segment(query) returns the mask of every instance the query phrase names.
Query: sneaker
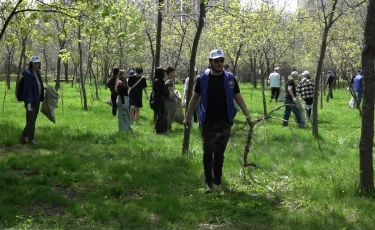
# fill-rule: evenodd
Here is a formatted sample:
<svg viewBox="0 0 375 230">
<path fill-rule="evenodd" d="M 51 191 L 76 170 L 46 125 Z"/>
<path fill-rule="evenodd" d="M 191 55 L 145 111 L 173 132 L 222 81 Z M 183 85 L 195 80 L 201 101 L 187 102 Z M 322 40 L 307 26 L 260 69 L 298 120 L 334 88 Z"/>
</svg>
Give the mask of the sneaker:
<svg viewBox="0 0 375 230">
<path fill-rule="evenodd" d="M 213 185 L 209 185 L 207 182 L 205 185 L 205 193 L 212 193 L 213 189 Z"/>
<path fill-rule="evenodd" d="M 19 139 L 19 143 L 23 145 L 26 144 L 28 143 L 26 142 L 28 142 L 26 137 L 21 136 Z"/>
<path fill-rule="evenodd" d="M 28 144 L 31 145 L 36 145 L 37 144 L 33 139 L 32 141 L 28 141 Z"/>
<path fill-rule="evenodd" d="M 219 185 L 215 185 L 215 192 L 216 192 L 221 195 L 224 195 L 224 190 L 222 185 L 221 184 Z"/>
</svg>

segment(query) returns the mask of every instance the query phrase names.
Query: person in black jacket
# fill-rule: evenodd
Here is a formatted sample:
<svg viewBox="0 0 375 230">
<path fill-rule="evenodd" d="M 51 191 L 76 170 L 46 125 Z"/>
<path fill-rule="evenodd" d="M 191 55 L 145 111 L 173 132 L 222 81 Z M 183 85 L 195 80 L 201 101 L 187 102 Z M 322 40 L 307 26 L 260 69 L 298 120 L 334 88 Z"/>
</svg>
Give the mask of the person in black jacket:
<svg viewBox="0 0 375 230">
<path fill-rule="evenodd" d="M 153 91 L 156 108 L 155 110 L 156 116 L 156 121 L 154 129 L 156 133 L 160 134 L 168 132 L 167 131 L 167 118 L 166 114 L 165 101 L 169 94 L 169 93 L 168 89 L 164 83 L 163 79 L 165 70 L 161 68 L 157 68 L 155 72 L 155 81 L 153 84 Z"/>
<path fill-rule="evenodd" d="M 112 69 L 112 77 L 108 80 L 107 87 L 110 89 L 111 93 L 112 108 L 112 112 L 113 116 L 116 116 L 117 106 L 116 102 L 117 96 L 118 96 L 116 90 L 115 92 L 115 87 L 118 77 L 120 69 L 116 67 Z"/>
<path fill-rule="evenodd" d="M 27 143 L 32 144 L 36 144 L 34 140 L 35 132 L 35 128 L 36 120 L 38 115 L 40 104 L 44 99 L 44 87 L 40 72 L 41 62 L 39 56 L 32 56 L 29 63 L 29 68 L 23 72 L 24 84 L 24 91 L 23 95 L 26 112 L 26 125 L 19 140 L 22 145 Z"/>
<path fill-rule="evenodd" d="M 328 84 L 329 93 L 328 91 L 327 102 L 328 102 L 330 97 L 332 100 L 333 98 L 333 93 L 332 91 L 335 85 L 335 77 L 332 72 L 332 71 L 329 70 L 328 73 L 328 77 L 327 81 L 325 85 L 326 87 Z"/>
</svg>

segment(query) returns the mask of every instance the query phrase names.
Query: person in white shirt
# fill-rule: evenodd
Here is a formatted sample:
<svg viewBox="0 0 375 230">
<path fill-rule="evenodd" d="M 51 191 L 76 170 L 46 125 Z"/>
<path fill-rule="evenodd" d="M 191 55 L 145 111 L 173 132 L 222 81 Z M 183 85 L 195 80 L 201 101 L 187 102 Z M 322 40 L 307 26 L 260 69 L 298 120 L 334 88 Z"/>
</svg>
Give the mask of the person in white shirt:
<svg viewBox="0 0 375 230">
<path fill-rule="evenodd" d="M 277 98 L 278 100 L 281 84 L 281 77 L 279 73 L 280 69 L 279 67 L 275 67 L 274 72 L 269 75 L 268 84 L 271 90 L 271 94 L 270 103 L 274 97 L 276 102 L 277 102 Z"/>
</svg>

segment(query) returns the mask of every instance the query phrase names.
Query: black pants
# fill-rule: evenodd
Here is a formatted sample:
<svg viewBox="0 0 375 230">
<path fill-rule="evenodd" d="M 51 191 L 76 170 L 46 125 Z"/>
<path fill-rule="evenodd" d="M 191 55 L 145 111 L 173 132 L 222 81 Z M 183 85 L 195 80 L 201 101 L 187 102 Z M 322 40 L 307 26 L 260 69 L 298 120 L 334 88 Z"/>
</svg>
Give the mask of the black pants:
<svg viewBox="0 0 375 230">
<path fill-rule="evenodd" d="M 156 133 L 160 134 L 162 133 L 166 133 L 167 131 L 167 120 L 166 111 L 167 113 L 164 103 L 160 103 L 160 105 L 158 105 L 155 111 L 156 113 L 156 121 L 154 129 L 155 129 Z"/>
<path fill-rule="evenodd" d="M 231 131 L 231 124 L 213 124 L 207 121 L 205 121 L 202 126 L 203 146 L 203 162 L 204 166 L 205 182 L 210 185 L 213 183 L 217 185 L 221 184 L 222 173 L 222 169 L 224 161 L 224 154 L 229 138 Z"/>
<path fill-rule="evenodd" d="M 28 141 L 30 142 L 34 140 L 35 134 L 35 127 L 36 121 L 39 111 L 39 105 L 35 106 L 32 106 L 32 111 L 28 111 L 26 107 L 26 124 L 24 129 L 22 133 L 22 137 L 25 138 L 27 137 Z"/>
<path fill-rule="evenodd" d="M 111 93 L 112 108 L 112 112 L 113 116 L 115 116 L 117 112 L 117 104 L 116 102 L 118 94 L 114 91 L 116 90 L 113 90 Z"/>
<path fill-rule="evenodd" d="M 278 100 L 280 89 L 279 87 L 271 87 L 271 101 L 275 96 L 276 101 Z"/>
</svg>

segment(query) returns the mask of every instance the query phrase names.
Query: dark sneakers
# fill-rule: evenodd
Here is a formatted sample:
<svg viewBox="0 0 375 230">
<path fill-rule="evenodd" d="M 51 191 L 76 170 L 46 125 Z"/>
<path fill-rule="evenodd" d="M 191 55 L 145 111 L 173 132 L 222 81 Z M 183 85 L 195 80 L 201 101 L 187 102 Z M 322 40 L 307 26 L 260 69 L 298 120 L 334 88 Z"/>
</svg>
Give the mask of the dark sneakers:
<svg viewBox="0 0 375 230">
<path fill-rule="evenodd" d="M 37 144 L 33 139 L 32 141 L 28 141 L 28 144 L 31 145 L 36 145 Z"/>
<path fill-rule="evenodd" d="M 19 143 L 23 145 L 27 144 L 28 141 L 26 137 L 21 136 L 19 139 Z"/>
<path fill-rule="evenodd" d="M 209 183 L 211 184 L 207 183 L 205 183 L 205 193 L 212 193 L 213 191 L 213 184 Z"/>
</svg>

